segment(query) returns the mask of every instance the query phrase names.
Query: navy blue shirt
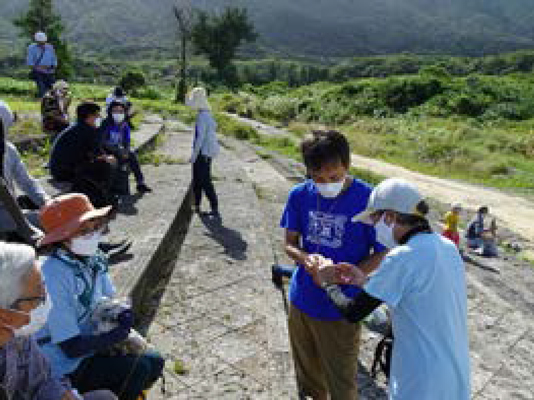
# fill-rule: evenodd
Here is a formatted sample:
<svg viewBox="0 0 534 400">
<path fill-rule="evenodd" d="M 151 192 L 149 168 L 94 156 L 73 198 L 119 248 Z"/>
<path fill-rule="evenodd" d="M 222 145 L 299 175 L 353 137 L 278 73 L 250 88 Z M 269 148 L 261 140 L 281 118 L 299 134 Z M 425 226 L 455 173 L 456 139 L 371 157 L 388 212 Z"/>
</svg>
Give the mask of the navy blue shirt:
<svg viewBox="0 0 534 400">
<path fill-rule="evenodd" d="M 357 264 L 371 254 L 373 250 L 378 253 L 386 249 L 377 242 L 374 228 L 367 224 L 351 222 L 352 217 L 365 209 L 372 189 L 369 185 L 358 179 L 353 179 L 352 184 L 335 198 L 331 199 L 320 196 L 312 179 L 294 187 L 290 193 L 280 224 L 282 228 L 299 233 L 301 237 L 301 247 L 308 253 L 318 253 L 332 260 L 336 263 L 343 262 Z M 325 291 L 314 283 L 311 275 L 306 272 L 305 268 L 299 265 L 291 281 L 290 292 L 290 300 L 293 305 L 310 316 L 320 320 L 341 320 L 343 317 L 327 296 Z M 351 285 L 341 285 L 342 291 L 348 296 L 352 298 L 362 289 Z"/>
</svg>

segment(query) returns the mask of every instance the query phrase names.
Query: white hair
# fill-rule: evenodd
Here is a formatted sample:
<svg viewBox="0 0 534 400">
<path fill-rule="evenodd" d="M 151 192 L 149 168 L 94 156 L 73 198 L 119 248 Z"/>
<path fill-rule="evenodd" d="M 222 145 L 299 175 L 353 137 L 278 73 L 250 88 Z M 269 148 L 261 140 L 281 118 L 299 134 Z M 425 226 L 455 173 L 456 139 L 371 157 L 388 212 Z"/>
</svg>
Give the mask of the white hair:
<svg viewBox="0 0 534 400">
<path fill-rule="evenodd" d="M 19 297 L 22 291 L 23 280 L 28 274 L 34 265 L 36 254 L 34 249 L 27 245 L 21 244 L 0 242 L 0 308 L 9 308 Z"/>
<path fill-rule="evenodd" d="M 207 99 L 207 93 L 205 88 L 201 87 L 197 87 L 192 90 L 187 99 L 186 104 L 192 108 L 198 110 L 210 110 L 210 106 Z"/>
</svg>

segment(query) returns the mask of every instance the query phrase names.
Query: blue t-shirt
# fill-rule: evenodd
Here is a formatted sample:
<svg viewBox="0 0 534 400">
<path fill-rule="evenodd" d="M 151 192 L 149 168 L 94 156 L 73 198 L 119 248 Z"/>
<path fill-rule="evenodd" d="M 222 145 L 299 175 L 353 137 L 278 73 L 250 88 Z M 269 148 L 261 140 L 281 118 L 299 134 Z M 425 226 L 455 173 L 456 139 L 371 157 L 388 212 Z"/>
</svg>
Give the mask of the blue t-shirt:
<svg viewBox="0 0 534 400">
<path fill-rule="evenodd" d="M 313 180 L 308 180 L 294 187 L 290 193 L 280 224 L 282 228 L 299 233 L 301 237 L 301 246 L 307 253 L 318 253 L 332 260 L 337 263 L 342 262 L 357 264 L 371 254 L 371 250 L 378 252 L 386 249 L 376 241 L 375 231 L 372 226 L 351 221 L 352 217 L 365 209 L 372 189 L 368 184 L 354 178 L 352 184 L 334 199 L 325 198 L 319 194 Z M 307 273 L 304 267 L 299 266 L 292 277 L 289 297 L 293 305 L 313 318 L 330 321 L 343 319 L 343 317 L 329 299 L 325 291 L 314 283 L 311 275 Z M 361 290 L 357 287 L 349 285 L 341 285 L 342 291 L 348 296 L 352 298 Z"/>
<path fill-rule="evenodd" d="M 55 378 L 60 378 L 67 374 L 72 373 L 86 356 L 75 358 L 69 358 L 62 350 L 58 344 L 80 335 L 88 335 L 93 334 L 93 327 L 90 322 L 91 312 L 102 297 L 113 297 L 115 290 L 107 270 L 107 261 L 101 257 L 92 257 L 90 263 L 100 264 L 98 268 L 90 269 L 87 265 L 69 258 L 76 264 L 68 263 L 50 255 L 43 264 L 42 271 L 46 288 L 52 302 L 52 307 L 45 325 L 41 330 L 36 333 L 36 338 L 51 338 L 50 342 L 41 347 L 42 352 L 47 356 L 52 368 L 52 373 Z M 80 301 L 80 297 L 84 292 L 88 293 L 88 305 L 84 306 Z M 94 281 L 94 288 L 92 292 L 87 290 L 87 283 L 92 285 Z M 97 271 L 96 275 L 92 274 Z"/>
<path fill-rule="evenodd" d="M 467 301 L 464 265 L 456 246 L 448 240 L 437 234 L 420 234 L 411 238 L 407 244 L 393 248 L 363 288 L 367 293 L 385 302 L 392 309 L 392 321 L 395 340 L 393 348 L 390 378 L 390 400 L 470 400 L 470 365 L 467 320 Z"/>
</svg>

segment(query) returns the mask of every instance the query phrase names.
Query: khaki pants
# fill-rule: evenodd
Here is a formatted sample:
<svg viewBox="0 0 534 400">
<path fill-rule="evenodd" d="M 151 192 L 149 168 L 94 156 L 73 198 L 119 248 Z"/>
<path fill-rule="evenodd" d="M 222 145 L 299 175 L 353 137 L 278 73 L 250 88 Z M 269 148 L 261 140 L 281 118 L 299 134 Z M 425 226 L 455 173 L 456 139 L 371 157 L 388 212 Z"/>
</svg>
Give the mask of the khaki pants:
<svg viewBox="0 0 534 400">
<path fill-rule="evenodd" d="M 328 392 L 332 400 L 353 400 L 358 399 L 357 384 L 358 355 L 360 336 L 360 324 L 350 323 L 344 320 L 336 321 L 323 321 L 312 318 L 291 305 L 289 312 L 288 326 L 291 346 L 295 363 L 295 368 L 300 390 L 305 394 L 314 398 L 325 397 Z"/>
</svg>

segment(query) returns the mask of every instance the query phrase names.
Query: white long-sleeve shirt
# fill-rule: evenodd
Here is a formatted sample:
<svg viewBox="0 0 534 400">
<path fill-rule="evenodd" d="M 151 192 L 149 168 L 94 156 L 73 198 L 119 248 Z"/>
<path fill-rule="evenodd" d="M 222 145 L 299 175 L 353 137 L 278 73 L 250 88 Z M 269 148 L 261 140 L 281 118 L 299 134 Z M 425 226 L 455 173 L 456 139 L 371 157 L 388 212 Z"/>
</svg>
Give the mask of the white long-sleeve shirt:
<svg viewBox="0 0 534 400">
<path fill-rule="evenodd" d="M 209 110 L 200 110 L 197 115 L 195 127 L 195 134 L 193 142 L 193 147 L 191 161 L 194 163 L 200 153 L 201 154 L 207 157 L 214 158 L 219 154 L 220 148 L 216 133 L 217 125 Z"/>
<path fill-rule="evenodd" d="M 38 181 L 29 174 L 15 146 L 10 142 L 6 141 L 5 145 L 4 162 L 4 168 L 3 170 L 5 182 L 13 195 L 17 194 L 15 188 L 19 189 L 22 193 L 26 195 L 39 207 L 43 206 L 49 197 L 44 190 Z M 11 231 L 17 227 L 2 203 L 0 203 L 0 232 Z"/>
</svg>

